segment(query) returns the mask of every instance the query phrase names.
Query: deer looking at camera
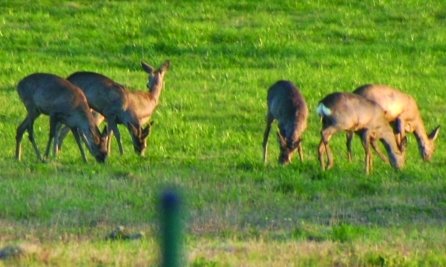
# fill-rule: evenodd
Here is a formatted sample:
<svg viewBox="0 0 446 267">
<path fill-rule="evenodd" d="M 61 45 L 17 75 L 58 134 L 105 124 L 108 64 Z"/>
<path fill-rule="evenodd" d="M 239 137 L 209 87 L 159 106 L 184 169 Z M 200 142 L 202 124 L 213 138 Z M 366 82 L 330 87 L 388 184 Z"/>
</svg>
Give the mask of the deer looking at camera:
<svg viewBox="0 0 446 267">
<path fill-rule="evenodd" d="M 328 95 L 320 101 L 317 110 L 318 114 L 322 117 L 322 122 L 321 139 L 318 150 L 319 154 L 319 159 L 322 169 L 330 169 L 333 165 L 333 156 L 328 143 L 331 138 L 337 131 L 356 132 L 361 138 L 365 153 L 365 171 L 368 175 L 372 169 L 372 157 L 369 145 L 376 146 L 376 141 L 380 140 L 384 145 L 391 164 L 394 168 L 399 169 L 403 167 L 404 163 L 404 155 L 398 148 L 392 128 L 385 117 L 383 110 L 375 103 L 357 94 L 336 92 Z M 324 158 L 324 154 L 326 154 L 328 163 L 327 167 Z"/>
<path fill-rule="evenodd" d="M 267 151 L 268 139 L 272 123 L 274 120 L 278 120 L 279 131 L 276 133 L 279 141 L 280 149 L 279 163 L 284 165 L 290 163 L 293 154 L 297 149 L 301 162 L 303 159 L 302 138 L 301 137 L 307 126 L 308 109 L 305 100 L 295 85 L 289 81 L 278 81 L 269 88 L 267 98 L 267 103 L 268 109 L 266 119 L 266 127 L 263 140 L 263 159 L 265 164 L 267 160 Z"/>
<path fill-rule="evenodd" d="M 152 115 L 158 104 L 160 95 L 164 85 L 164 77 L 170 66 L 170 61 L 166 61 L 157 69 L 141 61 L 142 69 L 149 74 L 147 86 L 149 92 L 142 92 L 130 91 L 124 86 L 103 75 L 92 72 L 77 72 L 70 75 L 67 79 L 80 88 L 85 94 L 91 108 L 104 116 L 107 123 L 107 132 L 110 140 L 111 132 L 115 135 L 121 156 L 123 154 L 123 150 L 121 142 L 121 136 L 117 126 L 118 124 L 122 124 L 126 126 L 132 138 L 134 149 L 139 155 L 143 155 L 147 145 L 146 140 L 149 134 L 152 123 L 148 123 Z M 143 128 L 146 123 L 147 125 Z"/>
<path fill-rule="evenodd" d="M 385 85 L 378 85 L 368 84 L 357 88 L 353 93 L 360 95 L 378 104 L 384 111 L 386 120 L 391 123 L 395 130 L 398 144 L 401 150 L 405 150 L 405 145 L 407 141 L 406 133 L 413 133 L 416 138 L 421 157 L 426 161 L 430 160 L 435 150 L 435 141 L 439 135 L 440 126 L 438 126 L 429 134 L 427 134 L 416 102 L 413 97 L 398 90 Z M 351 157 L 351 144 L 352 134 L 347 135 L 347 145 L 349 160 Z M 382 156 L 381 152 L 377 150 L 378 155 Z"/>
<path fill-rule="evenodd" d="M 65 124 L 73 133 L 84 161 L 87 161 L 81 142 L 82 139 L 86 144 L 88 149 L 98 162 L 104 162 L 107 154 L 106 147 L 107 142 L 105 133 L 101 134 L 96 125 L 93 118 L 85 96 L 80 89 L 64 79 L 52 74 L 36 73 L 26 77 L 19 82 L 17 87 L 18 93 L 27 110 L 27 116 L 17 129 L 16 140 L 16 159 L 21 160 L 21 142 L 25 131 L 28 131 L 29 139 L 31 142 L 38 158 L 43 161 L 41 155 L 34 138 L 33 126 L 34 122 L 42 113 L 50 116 L 50 130 L 48 143 L 46 148 L 45 157 L 49 155 L 51 144 L 56 134 L 56 129 L 58 124 Z"/>
</svg>

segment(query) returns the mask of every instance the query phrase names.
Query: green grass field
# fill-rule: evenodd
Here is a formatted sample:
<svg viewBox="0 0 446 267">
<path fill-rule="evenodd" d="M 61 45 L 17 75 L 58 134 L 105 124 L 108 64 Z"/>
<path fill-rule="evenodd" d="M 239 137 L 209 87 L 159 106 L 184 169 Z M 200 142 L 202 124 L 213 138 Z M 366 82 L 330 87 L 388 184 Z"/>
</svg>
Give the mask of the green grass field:
<svg viewBox="0 0 446 267">
<path fill-rule="evenodd" d="M 405 169 L 397 172 L 375 157 L 375 168 L 370 176 L 364 174 L 363 151 L 358 138 L 353 141 L 354 161 L 347 162 L 344 134 L 335 135 L 331 142 L 335 155 L 335 168 L 322 173 L 317 158 L 320 124 L 315 108 L 322 97 L 333 91 L 351 91 L 365 83 L 384 83 L 401 89 L 417 99 L 427 130 L 444 124 L 446 105 L 446 7 L 443 1 L 253 1 L 166 1 L 130 2 L 38 1 L 34 2 L 6 1 L 0 5 L 0 145 L 4 149 L 0 161 L 0 247 L 19 244 L 26 252 L 24 256 L 0 262 L 0 266 L 149 266 L 158 264 L 158 219 L 157 200 L 161 190 L 168 185 L 181 188 L 187 210 L 184 219 L 186 227 L 185 250 L 189 266 L 446 266 L 446 156 L 443 133 L 441 131 L 432 163 L 423 162 L 419 156 L 415 138 L 410 135 Z M 23 156 L 21 163 L 14 159 L 16 129 L 27 113 L 14 87 L 20 79 L 33 72 L 49 72 L 65 77 L 75 71 L 86 70 L 100 72 L 135 90 L 145 90 L 146 76 L 139 66 L 142 59 L 155 66 L 170 58 L 172 65 L 166 76 L 160 105 L 152 118 L 155 122 L 145 158 L 134 154 L 129 133 L 121 126 L 125 154 L 120 157 L 115 139 L 111 155 L 105 165 L 97 164 L 90 154 L 88 163 L 84 164 L 73 137 L 69 136 L 59 157 L 44 164 L 38 161 L 26 136 L 22 142 Z M 270 137 L 268 165 L 262 164 L 262 146 L 267 88 L 279 79 L 289 79 L 299 86 L 310 108 L 309 126 L 304 135 L 305 162 L 294 161 L 284 168 L 277 163 L 278 145 L 273 131 Z M 142 240 L 124 241 L 106 241 L 105 236 L 118 225 L 146 233 Z M 34 125 L 38 146 L 43 150 L 48 137 L 48 117 L 41 116 Z"/>
</svg>

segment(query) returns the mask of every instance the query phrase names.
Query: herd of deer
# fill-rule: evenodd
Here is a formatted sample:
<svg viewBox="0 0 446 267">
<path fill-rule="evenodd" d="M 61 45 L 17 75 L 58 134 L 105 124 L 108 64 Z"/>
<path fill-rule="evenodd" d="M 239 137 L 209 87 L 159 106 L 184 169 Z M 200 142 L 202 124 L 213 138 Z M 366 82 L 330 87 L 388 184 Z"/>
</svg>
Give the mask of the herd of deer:
<svg viewBox="0 0 446 267">
<path fill-rule="evenodd" d="M 336 132 L 343 131 L 347 132 L 347 143 L 348 159 L 351 160 L 351 142 L 354 132 L 360 136 L 365 153 L 365 171 L 368 175 L 372 168 L 371 146 L 384 161 L 389 162 L 395 169 L 401 169 L 404 165 L 407 140 L 406 133 L 414 133 L 419 147 L 420 154 L 425 161 L 429 161 L 434 153 L 435 146 L 434 142 L 439 135 L 439 125 L 427 136 L 416 102 L 414 98 L 396 89 L 383 85 L 365 85 L 356 89 L 353 93 L 343 92 L 334 92 L 320 100 L 316 110 L 322 121 L 321 139 L 318 149 L 319 162 L 323 170 L 333 167 L 333 156 L 328 142 Z M 297 150 L 301 160 L 303 159 L 301 137 L 307 125 L 308 109 L 304 98 L 294 84 L 288 81 L 278 81 L 269 88 L 267 99 L 268 110 L 266 118 L 266 127 L 263 142 L 263 156 L 265 164 L 267 159 L 267 148 L 268 138 L 272 122 L 277 119 L 279 128 L 278 135 L 280 150 L 279 163 L 288 164 L 293 153 Z M 387 153 L 388 159 L 382 154 L 376 144 L 377 139 L 381 141 Z"/>
<path fill-rule="evenodd" d="M 54 156 L 60 151 L 64 138 L 71 129 L 84 161 L 86 157 L 83 149 L 82 140 L 98 162 L 104 162 L 110 150 L 111 134 L 115 134 L 120 154 L 124 154 L 118 124 L 122 124 L 126 126 L 131 136 L 135 152 L 142 155 L 146 149 L 152 123 L 150 119 L 158 104 L 158 100 L 164 84 L 164 77 L 171 63 L 167 60 L 157 70 L 142 61 L 142 69 L 149 74 L 147 86 L 149 92 L 133 91 L 105 76 L 94 72 L 75 72 L 65 79 L 52 74 L 40 73 L 31 74 L 20 81 L 17 87 L 18 93 L 27 110 L 27 116 L 17 129 L 16 140 L 16 159 L 21 160 L 21 143 L 24 132 L 28 130 L 28 136 L 38 158 L 44 160 L 35 142 L 33 131 L 33 123 L 42 112 L 50 117 L 50 133 L 44 157 L 48 159 L 52 144 Z M 317 112 L 321 117 L 322 122 L 321 139 L 318 150 L 319 160 L 323 170 L 333 167 L 333 156 L 328 143 L 333 134 L 339 131 L 346 131 L 348 157 L 351 161 L 351 141 L 354 133 L 360 135 L 365 152 L 365 170 L 368 174 L 372 168 L 371 146 L 384 161 L 388 161 L 395 169 L 403 168 L 407 141 L 406 133 L 414 133 L 423 159 L 427 161 L 431 159 L 435 147 L 434 142 L 439 132 L 439 125 L 427 136 L 416 102 L 412 97 L 397 90 L 384 85 L 365 85 L 356 89 L 353 93 L 337 92 L 328 95 L 319 102 Z M 277 134 L 280 146 L 279 163 L 289 164 L 296 149 L 301 160 L 303 160 L 302 135 L 307 126 L 308 108 L 304 98 L 297 87 L 291 81 L 278 81 L 269 88 L 267 98 L 267 106 L 266 127 L 263 140 L 263 161 L 267 162 L 267 152 L 268 138 L 273 120 L 278 120 L 279 130 Z M 377 139 L 382 142 L 387 153 L 388 159 L 381 152 L 376 143 Z M 101 132 L 97 126 L 105 120 L 108 124 Z"/>
</svg>

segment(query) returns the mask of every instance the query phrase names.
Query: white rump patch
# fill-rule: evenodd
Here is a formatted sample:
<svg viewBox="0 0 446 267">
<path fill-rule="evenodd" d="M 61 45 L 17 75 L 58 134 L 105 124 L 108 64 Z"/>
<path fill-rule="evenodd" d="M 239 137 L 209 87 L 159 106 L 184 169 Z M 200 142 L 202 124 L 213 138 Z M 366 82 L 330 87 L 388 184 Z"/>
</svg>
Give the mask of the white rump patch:
<svg viewBox="0 0 446 267">
<path fill-rule="evenodd" d="M 320 103 L 317 108 L 316 110 L 319 115 L 322 116 L 328 116 L 332 114 L 332 111 L 322 103 Z"/>
</svg>

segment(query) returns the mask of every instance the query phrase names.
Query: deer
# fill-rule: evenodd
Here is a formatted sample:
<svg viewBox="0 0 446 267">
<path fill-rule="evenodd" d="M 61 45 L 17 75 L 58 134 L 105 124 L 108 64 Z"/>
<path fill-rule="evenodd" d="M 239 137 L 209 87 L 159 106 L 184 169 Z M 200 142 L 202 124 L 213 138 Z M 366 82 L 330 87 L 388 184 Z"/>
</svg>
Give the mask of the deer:
<svg viewBox="0 0 446 267">
<path fill-rule="evenodd" d="M 109 78 L 99 73 L 82 71 L 71 74 L 67 80 L 79 87 L 85 93 L 89 106 L 95 111 L 104 116 L 107 123 L 108 145 L 108 152 L 110 148 L 111 133 L 115 136 L 117 141 L 120 154 L 123 155 L 123 148 L 121 142 L 121 136 L 117 125 L 122 124 L 126 126 L 132 138 L 133 146 L 136 153 L 142 156 L 147 146 L 147 138 L 151 131 L 151 127 L 153 123 L 149 121 L 159 102 L 159 98 L 164 86 L 164 77 L 170 66 L 170 61 L 167 60 L 157 69 L 144 62 L 141 62 L 142 69 L 148 74 L 147 92 L 133 91 Z"/>
<path fill-rule="evenodd" d="M 415 99 L 411 96 L 389 86 L 385 85 L 369 84 L 358 87 L 353 93 L 360 95 L 378 104 L 383 109 L 386 120 L 392 124 L 397 139 L 397 143 L 401 150 L 405 150 L 407 141 L 406 133 L 413 133 L 417 141 L 420 155 L 424 161 L 430 161 L 435 150 L 435 141 L 439 134 L 440 126 L 438 126 L 432 130 L 428 135 L 426 132 L 425 127 Z M 347 134 L 347 147 L 349 160 L 351 158 L 351 146 L 352 134 Z M 382 153 L 378 150 L 375 149 L 378 155 L 383 158 Z"/>
<path fill-rule="evenodd" d="M 283 165 L 290 164 L 293 154 L 297 151 L 300 159 L 302 162 L 304 158 L 302 144 L 302 136 L 307 126 L 308 108 L 305 100 L 298 87 L 291 82 L 284 80 L 280 80 L 269 87 L 267 95 L 267 103 L 266 126 L 263 139 L 263 160 L 265 165 L 267 161 L 267 156 L 268 140 L 272 124 L 274 120 L 278 120 L 278 128 L 277 135 L 280 148 L 279 163 Z"/>
<path fill-rule="evenodd" d="M 340 131 L 353 132 L 359 135 L 361 139 L 365 154 L 364 162 L 366 174 L 369 174 L 373 167 L 370 146 L 376 147 L 376 141 L 380 140 L 386 149 L 390 164 L 396 169 L 401 169 L 404 165 L 404 154 L 398 147 L 392 128 L 388 122 L 383 111 L 380 106 L 362 96 L 351 93 L 334 92 L 324 97 L 319 103 L 317 107 L 317 112 L 321 117 L 322 121 L 321 138 L 318 149 L 319 162 L 323 170 L 329 169 L 333 167 L 333 156 L 329 144 L 331 137 L 336 133 Z M 327 163 L 324 159 L 324 153 L 327 157 Z"/>
<path fill-rule="evenodd" d="M 16 159 L 20 162 L 22 153 L 21 148 L 21 142 L 25 131 L 27 131 L 29 139 L 39 160 L 45 161 L 40 152 L 35 141 L 33 125 L 36 119 L 42 114 L 48 115 L 50 119 L 50 125 L 49 138 L 45 152 L 45 158 L 48 158 L 51 145 L 56 134 L 56 129 L 58 124 L 64 124 L 70 129 L 74 136 L 84 162 L 88 162 L 81 141 L 85 142 L 88 149 L 95 158 L 97 162 L 104 163 L 107 156 L 106 146 L 107 140 L 106 130 L 101 133 L 95 123 L 85 96 L 81 90 L 66 80 L 56 75 L 47 73 L 35 73 L 25 77 L 18 83 L 17 88 L 18 93 L 21 100 L 24 104 L 28 113 L 22 123 L 18 126 L 16 134 Z"/>
</svg>

